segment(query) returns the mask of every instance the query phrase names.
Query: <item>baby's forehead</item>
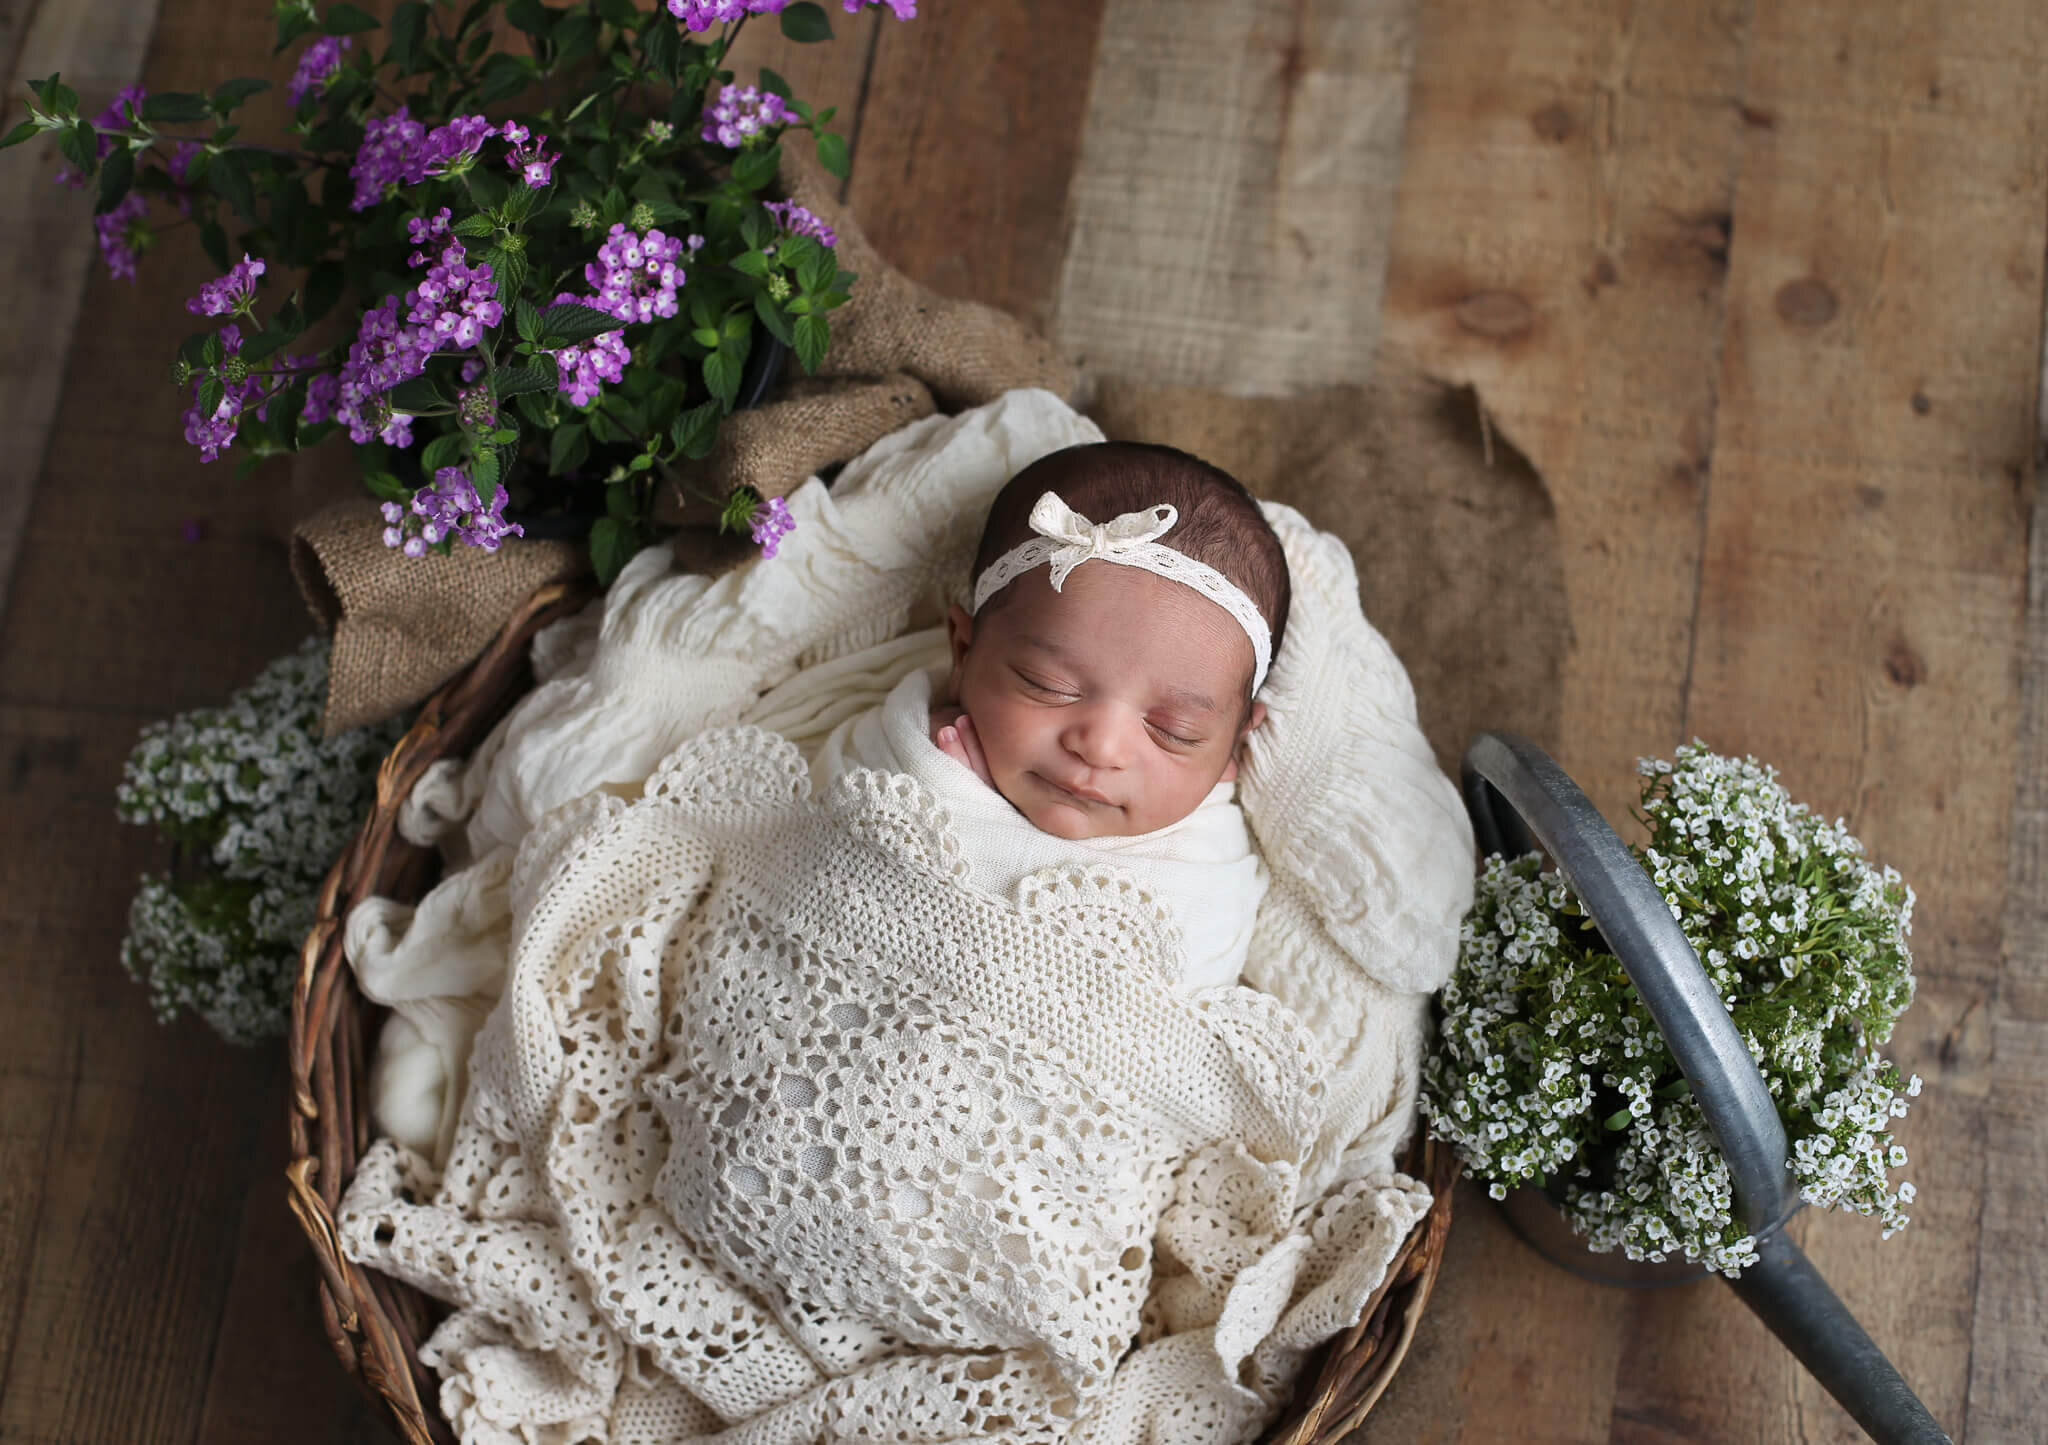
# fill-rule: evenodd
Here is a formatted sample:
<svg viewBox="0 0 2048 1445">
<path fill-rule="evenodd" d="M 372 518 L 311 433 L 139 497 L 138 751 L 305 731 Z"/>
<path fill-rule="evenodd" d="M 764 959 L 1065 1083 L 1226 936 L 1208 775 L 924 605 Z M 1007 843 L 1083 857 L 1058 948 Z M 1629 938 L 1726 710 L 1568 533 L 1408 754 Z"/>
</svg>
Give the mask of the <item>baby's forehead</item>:
<svg viewBox="0 0 2048 1445">
<path fill-rule="evenodd" d="M 1076 666 L 1125 664 L 1137 670 L 1131 679 L 1147 681 L 1181 702 L 1223 712 L 1236 708 L 1249 684 L 1253 664 L 1250 645 L 1228 613 L 1197 593 L 1147 574 L 1106 568 L 1084 581 L 1085 566 L 1072 573 L 1063 589 L 1055 591 L 1042 583 L 1042 574 L 1021 579 L 1023 595 L 1001 609 L 1004 621 L 989 630 L 989 640 L 1006 653 L 1029 653 Z"/>
</svg>

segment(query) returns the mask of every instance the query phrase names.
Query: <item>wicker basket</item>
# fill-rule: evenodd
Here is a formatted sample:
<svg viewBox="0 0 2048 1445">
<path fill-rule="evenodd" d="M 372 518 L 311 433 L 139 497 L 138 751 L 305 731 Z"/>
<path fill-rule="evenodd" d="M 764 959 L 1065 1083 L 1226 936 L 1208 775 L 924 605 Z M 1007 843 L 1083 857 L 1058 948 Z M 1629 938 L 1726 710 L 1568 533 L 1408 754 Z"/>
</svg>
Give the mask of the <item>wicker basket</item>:
<svg viewBox="0 0 2048 1445">
<path fill-rule="evenodd" d="M 366 1044 L 376 1023 L 342 954 L 343 924 L 350 909 L 368 895 L 416 899 L 433 880 L 439 860 L 397 835 L 398 810 L 430 764 L 472 749 L 530 682 L 527 643 L 540 628 L 579 609 L 594 593 L 588 582 L 546 586 L 532 597 L 473 665 L 434 697 L 380 767 L 375 807 L 323 885 L 315 921 L 303 947 L 290 1034 L 292 1082 L 290 1206 L 310 1239 L 320 1274 L 320 1307 L 326 1332 L 342 1363 L 364 1389 L 385 1403 L 403 1437 L 414 1443 L 454 1441 L 437 1407 L 438 1384 L 416 1352 L 442 1313 L 440 1305 L 409 1286 L 345 1259 L 335 1225 L 338 1204 L 369 1141 Z M 1432 1143 L 1419 1146 L 1407 1166 L 1434 1191 L 1435 1205 L 1406 1240 L 1357 1326 L 1331 1342 L 1305 1370 L 1289 1408 L 1265 1438 L 1269 1445 L 1333 1445 L 1365 1419 L 1407 1351 L 1440 1265 L 1449 1226 L 1456 1166 L 1448 1148 Z"/>
</svg>

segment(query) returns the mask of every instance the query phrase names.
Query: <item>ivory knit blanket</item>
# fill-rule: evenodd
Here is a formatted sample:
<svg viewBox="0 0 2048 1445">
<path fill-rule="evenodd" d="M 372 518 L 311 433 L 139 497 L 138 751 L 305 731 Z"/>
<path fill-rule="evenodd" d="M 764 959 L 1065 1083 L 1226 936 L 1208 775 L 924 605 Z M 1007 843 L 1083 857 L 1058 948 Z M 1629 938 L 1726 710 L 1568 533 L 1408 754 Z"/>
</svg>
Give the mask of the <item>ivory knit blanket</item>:
<svg viewBox="0 0 2048 1445">
<path fill-rule="evenodd" d="M 1411 1123 L 1426 996 L 1449 968 L 1471 883 L 1470 841 L 1454 789 L 1434 768 L 1399 667 L 1359 614 L 1347 553 L 1283 507 L 1270 509 L 1295 577 L 1295 609 L 1239 789 L 1271 883 L 1255 919 L 1242 986 L 1183 993 L 1166 978 L 1181 945 L 1172 911 L 1131 871 L 1097 859 L 1030 871 L 1008 896 L 971 884 L 959 828 L 938 793 L 907 772 L 819 766 L 825 738 L 933 657 L 900 634 L 960 591 L 979 511 L 1015 467 L 1093 430 L 1045 393 L 1018 393 L 963 417 L 922 422 L 791 501 L 799 526 L 778 561 L 706 584 L 643 552 L 607 596 L 604 614 L 545 643 L 538 687 L 470 765 L 416 795 L 415 831 L 467 824 L 460 867 L 413 912 L 388 905 L 350 923 L 357 967 L 400 1002 L 453 1116 L 366 1155 L 341 1213 L 347 1251 L 454 1306 L 422 1354 L 443 1375 L 442 1408 L 465 1442 L 1248 1441 L 1270 1416 L 1308 1351 L 1354 1321 L 1429 1196 L 1392 1166 Z M 472 1053 L 462 1021 L 489 1011 Z"/>
</svg>

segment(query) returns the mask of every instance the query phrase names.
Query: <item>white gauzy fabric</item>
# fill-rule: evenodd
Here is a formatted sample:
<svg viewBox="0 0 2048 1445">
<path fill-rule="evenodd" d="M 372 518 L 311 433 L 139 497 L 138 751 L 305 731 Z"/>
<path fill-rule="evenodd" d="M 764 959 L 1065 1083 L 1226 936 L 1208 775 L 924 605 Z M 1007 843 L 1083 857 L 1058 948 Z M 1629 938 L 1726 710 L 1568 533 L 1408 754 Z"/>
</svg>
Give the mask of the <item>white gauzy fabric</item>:
<svg viewBox="0 0 2048 1445">
<path fill-rule="evenodd" d="M 442 1375 L 442 1409 L 468 1444 L 1064 1440 L 1100 1445 L 1250 1441 L 1310 1349 L 1356 1321 L 1428 1195 L 1392 1167 L 1413 1120 L 1428 997 L 1451 969 L 1472 883 L 1472 839 L 1455 789 L 1434 765 L 1401 667 L 1360 613 L 1349 552 L 1286 507 L 1267 506 L 1295 582 L 1290 628 L 1263 693 L 1269 719 L 1248 741 L 1237 796 L 1270 877 L 1238 988 L 1185 995 L 1157 974 L 1171 936 L 1170 912 L 1114 867 L 1043 874 L 1006 900 L 969 886 L 954 820 L 914 776 L 852 767 L 810 795 L 830 735 L 945 653 L 917 632 L 966 599 L 974 542 L 993 491 L 1029 460 L 1100 433 L 1049 394 L 1026 392 L 885 437 L 826 489 L 807 483 L 780 556 L 707 584 L 650 549 L 548 658 L 555 669 L 416 817 L 474 859 L 437 888 L 470 893 L 378 915 L 370 966 L 410 1002 L 488 995 L 476 962 L 499 958 L 504 994 L 475 1045 L 450 1147 L 373 1146 L 343 1204 L 344 1245 L 356 1260 L 412 1280 L 454 1306 L 422 1355 Z M 477 888 L 469 872 L 504 868 L 500 848 L 517 854 L 504 889 Z"/>
<path fill-rule="evenodd" d="M 961 843 L 968 884 L 994 897 L 1010 898 L 1026 876 L 1088 859 L 1124 869 L 1166 907 L 1179 926 L 1183 948 L 1167 960 L 1168 979 L 1185 990 L 1236 985 L 1248 951 L 1257 907 L 1268 884 L 1235 797 L 1235 783 L 1218 783 L 1189 817 L 1148 834 L 1070 842 L 1037 829 L 992 787 L 929 740 L 934 674 L 919 671 L 904 678 L 881 704 L 841 723 L 827 738 L 813 767 L 813 777 L 824 787 L 855 766 L 912 776 L 938 799 Z"/>
</svg>

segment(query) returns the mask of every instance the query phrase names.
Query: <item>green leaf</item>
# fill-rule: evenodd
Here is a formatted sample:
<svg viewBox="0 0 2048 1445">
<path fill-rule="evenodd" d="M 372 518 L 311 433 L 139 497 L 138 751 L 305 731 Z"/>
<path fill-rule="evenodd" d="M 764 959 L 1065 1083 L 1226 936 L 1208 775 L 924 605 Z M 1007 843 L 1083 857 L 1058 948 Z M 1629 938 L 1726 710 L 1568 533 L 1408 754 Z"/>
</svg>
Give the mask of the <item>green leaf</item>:
<svg viewBox="0 0 2048 1445">
<path fill-rule="evenodd" d="M 54 73 L 44 81 L 32 84 L 42 109 L 56 119 L 66 120 L 75 118 L 78 106 L 78 96 L 72 88 L 62 83 L 58 73 Z"/>
<path fill-rule="evenodd" d="M 486 210 L 491 210 L 503 204 L 509 195 L 511 183 L 501 172 L 479 166 L 464 173 L 463 179 L 471 197 L 478 206 Z"/>
<path fill-rule="evenodd" d="M 84 175 L 92 175 L 97 168 L 96 145 L 96 132 L 89 122 L 77 121 L 59 135 L 59 144 L 62 154 Z"/>
<path fill-rule="evenodd" d="M 764 278 L 768 275 L 771 269 L 770 263 L 764 254 L 756 249 L 739 254 L 729 263 L 733 269 L 749 276 Z"/>
<path fill-rule="evenodd" d="M 627 524 L 637 520 L 639 506 L 635 493 L 636 489 L 631 484 L 611 484 L 606 487 L 605 503 L 607 515 Z M 644 454 L 635 458 L 632 470 L 636 472 L 645 472 L 647 459 Z"/>
<path fill-rule="evenodd" d="M 793 92 L 787 80 L 777 72 L 767 67 L 761 67 L 759 74 L 759 84 L 761 89 L 774 94 L 787 101 L 793 99 Z"/>
<path fill-rule="evenodd" d="M 215 156 L 208 172 L 208 180 L 211 188 L 232 206 L 236 212 L 251 226 L 258 224 L 253 187 L 250 178 L 247 159 L 241 151 L 229 150 Z"/>
<path fill-rule="evenodd" d="M 159 92 L 146 97 L 141 108 L 141 120 L 151 123 L 191 123 L 210 119 L 213 110 L 205 96 L 188 92 Z"/>
<path fill-rule="evenodd" d="M 846 139 L 836 131 L 822 131 L 816 135 L 816 154 L 820 165 L 831 174 L 843 180 L 850 176 L 850 153 Z"/>
<path fill-rule="evenodd" d="M 537 66 L 533 60 L 495 51 L 484 64 L 478 88 L 471 98 L 471 103 L 480 107 L 516 94 L 527 87 L 537 73 Z"/>
<path fill-rule="evenodd" d="M 199 238 L 204 251 L 219 272 L 225 272 L 231 268 L 225 231 L 218 221 L 210 218 L 200 223 Z"/>
<path fill-rule="evenodd" d="M 588 457 L 589 451 L 586 427 L 580 423 L 568 423 L 556 428 L 550 439 L 549 470 L 552 475 L 560 476 L 576 469 Z"/>
<path fill-rule="evenodd" d="M 829 325 L 822 316 L 806 315 L 796 319 L 793 326 L 795 351 L 806 373 L 815 373 L 824 358 L 829 346 Z"/>
<path fill-rule="evenodd" d="M 631 527 L 615 518 L 607 516 L 598 520 L 593 526 L 590 538 L 592 564 L 601 585 L 609 585 L 639 549 L 638 539 Z"/>
<path fill-rule="evenodd" d="M 331 36 L 338 36 L 365 32 L 379 28 L 379 21 L 365 9 L 345 2 L 330 5 L 326 10 L 324 22 L 325 33 Z"/>
<path fill-rule="evenodd" d="M 539 392 L 552 390 L 558 387 L 558 367 L 554 357 L 544 354 L 536 358 L 535 364 L 514 368 L 504 368 L 494 374 L 493 382 L 496 393 L 501 398 L 515 396 L 525 392 Z"/>
<path fill-rule="evenodd" d="M 676 29 L 674 19 L 658 7 L 642 37 L 642 55 L 648 66 L 657 75 L 673 84 L 684 57 L 684 45 Z"/>
<path fill-rule="evenodd" d="M 501 247 L 494 247 L 485 252 L 485 260 L 491 267 L 499 295 L 516 296 L 523 288 L 529 268 L 523 252 L 511 251 Z"/>
<path fill-rule="evenodd" d="M 830 250 L 819 247 L 803 258 L 797 267 L 799 284 L 806 293 L 815 294 L 828 290 L 837 273 L 836 258 Z"/>
<path fill-rule="evenodd" d="M 225 82 L 215 89 L 210 102 L 210 108 L 217 115 L 225 117 L 253 96 L 271 88 L 271 83 L 266 79 L 254 77 L 236 77 Z"/>
<path fill-rule="evenodd" d="M 1624 1107 L 1603 1121 L 1603 1127 L 1610 1132 L 1618 1132 L 1627 1127 L 1632 1118 L 1631 1109 Z"/>
<path fill-rule="evenodd" d="M 540 335 L 538 313 L 534 306 L 522 295 L 515 300 L 514 312 L 517 332 L 521 339 L 531 343 Z"/>
<path fill-rule="evenodd" d="M 454 233 L 460 236 L 479 237 L 493 235 L 497 227 L 488 215 L 476 214 L 464 218 L 453 226 Z"/>
<path fill-rule="evenodd" d="M 570 65 L 587 57 L 594 51 L 600 28 L 598 20 L 586 11 L 578 9 L 567 14 L 556 24 L 552 38 L 556 52 L 555 61 L 557 65 Z"/>
<path fill-rule="evenodd" d="M 470 478 L 482 505 L 487 509 L 493 503 L 502 473 L 500 454 L 496 449 L 486 448 L 478 454 L 470 470 Z"/>
<path fill-rule="evenodd" d="M 625 324 L 616 317 L 594 308 L 575 303 L 561 303 L 550 306 L 540 317 L 540 329 L 544 336 L 563 338 L 557 345 L 575 344 L 590 340 L 601 334 L 622 329 Z"/>
<path fill-rule="evenodd" d="M 737 341 L 749 336 L 752 329 L 752 321 L 743 313 L 736 313 L 724 317 L 721 326 L 722 337 L 728 341 Z"/>
<path fill-rule="evenodd" d="M 671 428 L 670 435 L 673 443 L 683 455 L 693 460 L 699 460 L 708 455 L 715 443 L 723 409 L 716 400 L 704 403 L 681 414 Z"/>
<path fill-rule="evenodd" d="M 317 20 L 305 9 L 294 6 L 288 8 L 279 6 L 273 54 L 279 53 L 299 37 L 317 27 Z"/>
<path fill-rule="evenodd" d="M 758 291 L 753 299 L 756 316 L 772 335 L 785 346 L 793 346 L 793 336 L 789 318 L 767 293 Z"/>
<path fill-rule="evenodd" d="M 210 419 L 215 416 L 225 397 L 224 385 L 218 377 L 208 376 L 201 383 L 199 403 L 201 417 Z"/>
<path fill-rule="evenodd" d="M 779 16 L 782 33 L 788 38 L 799 43 L 814 43 L 832 39 L 833 33 L 829 17 L 822 7 L 811 0 L 800 0 L 784 9 Z"/>
<path fill-rule="evenodd" d="M 201 363 L 208 367 L 218 366 L 225 356 L 225 345 L 217 330 L 206 333 L 201 348 Z"/>
<path fill-rule="evenodd" d="M 743 151 L 732 163 L 732 180 L 743 189 L 751 192 L 763 189 L 775 179 L 781 156 L 780 143 L 765 149 Z"/>
<path fill-rule="evenodd" d="M 387 395 L 394 410 L 414 414 L 432 413 L 444 410 L 447 404 L 430 378 L 423 375 L 408 379 L 392 389 Z"/>
<path fill-rule="evenodd" d="M 702 365 L 703 374 L 708 390 L 728 406 L 737 395 L 743 364 L 742 359 L 731 350 L 721 349 L 706 355 Z"/>
<path fill-rule="evenodd" d="M 598 0 L 597 9 L 601 19 L 619 29 L 635 29 L 646 19 L 657 18 L 661 12 L 657 10 L 654 17 L 644 16 L 633 0 Z"/>
<path fill-rule="evenodd" d="M 506 19 L 516 28 L 530 35 L 545 38 L 554 24 L 554 14 L 538 0 L 506 0 L 504 11 Z"/>
<path fill-rule="evenodd" d="M 0 150 L 21 143 L 40 133 L 43 128 L 37 121 L 31 120 L 21 122 L 0 141 Z"/>
<path fill-rule="evenodd" d="M 406 0 L 395 8 L 390 25 L 391 38 L 388 54 L 402 73 L 410 73 L 418 68 L 420 49 L 430 12 L 430 6 L 421 0 Z"/>
<path fill-rule="evenodd" d="M 264 329 L 246 340 L 238 354 L 243 360 L 252 363 L 265 359 L 285 345 L 290 339 L 289 334 L 281 329 L 273 327 Z"/>
<path fill-rule="evenodd" d="M 424 474 L 430 477 L 440 468 L 458 465 L 463 457 L 466 443 L 463 434 L 458 431 L 444 434 L 429 441 L 420 456 L 420 465 Z"/>
<path fill-rule="evenodd" d="M 135 170 L 134 152 L 127 145 L 117 145 L 108 155 L 100 173 L 98 198 L 95 209 L 97 214 L 104 214 L 112 210 L 128 192 L 133 181 Z"/>
<path fill-rule="evenodd" d="M 329 312 L 339 299 L 345 284 L 343 268 L 338 262 L 328 260 L 317 263 L 308 274 L 304 300 L 305 319 L 309 325 L 317 321 Z"/>
</svg>

